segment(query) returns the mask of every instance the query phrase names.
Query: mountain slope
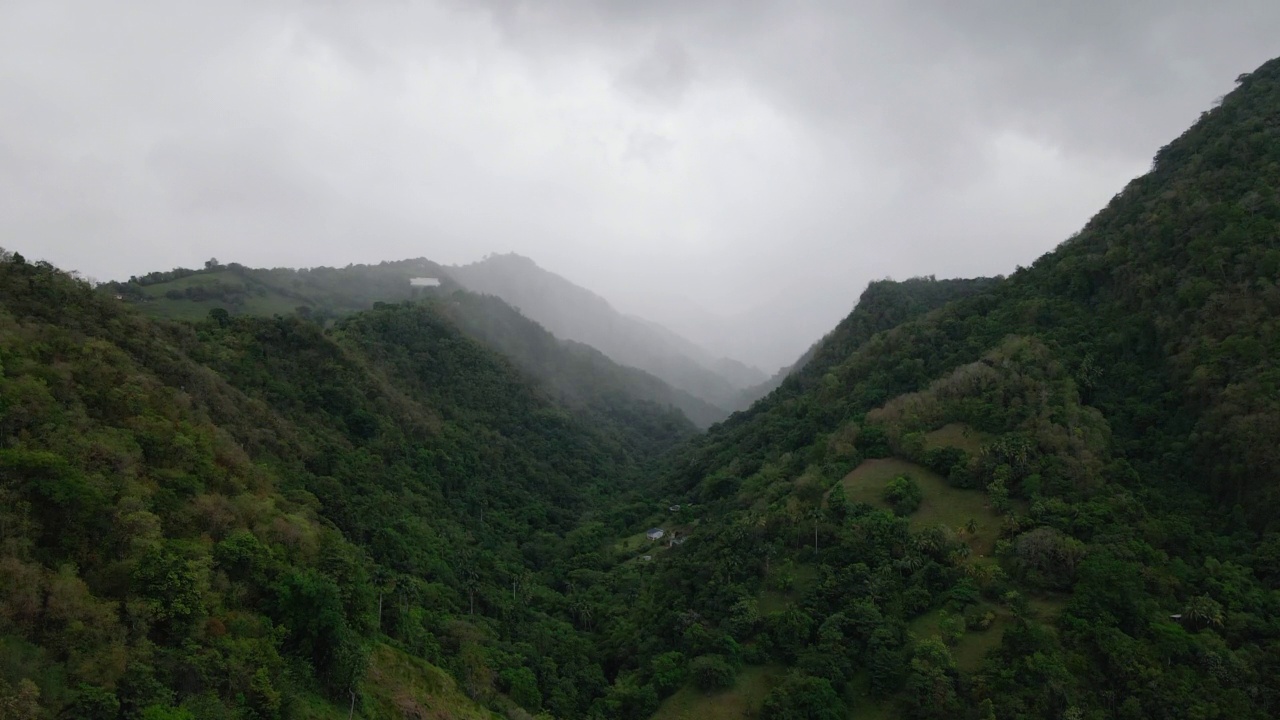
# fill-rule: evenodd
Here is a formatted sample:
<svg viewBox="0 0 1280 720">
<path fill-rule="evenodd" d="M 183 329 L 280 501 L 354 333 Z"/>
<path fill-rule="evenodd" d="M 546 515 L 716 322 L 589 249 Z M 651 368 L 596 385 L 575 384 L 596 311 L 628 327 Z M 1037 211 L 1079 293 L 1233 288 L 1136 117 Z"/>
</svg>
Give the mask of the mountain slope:
<svg viewBox="0 0 1280 720">
<path fill-rule="evenodd" d="M 692 343 L 653 323 L 621 314 L 599 296 L 539 267 L 530 259 L 514 254 L 492 256 L 473 264 L 447 268 L 452 278 L 469 289 L 501 298 L 560 337 L 585 343 L 598 349 L 617 362 L 647 371 L 677 388 L 727 410 L 732 404 L 735 393 L 744 386 L 737 383 L 753 374 L 749 368 L 744 372 L 733 365 L 725 376 L 712 369 L 717 361 Z"/>
<path fill-rule="evenodd" d="M 479 717 L 482 705 L 508 713 L 546 709 L 561 717 L 583 717 L 607 679 L 580 630 L 573 585 L 584 516 L 604 532 L 602 500 L 623 504 L 651 453 L 611 427 L 584 421 L 552 402 L 506 359 L 465 336 L 439 309 L 425 304 L 385 305 L 341 319 L 330 331 L 301 318 L 214 317 L 193 325 L 152 321 L 46 265 L 4 255 L 0 273 L 0 702 L 72 717 L 345 717 L 352 703 L 359 717 L 399 717 L 412 711 Z M 431 664 L 457 677 L 459 692 Z"/>
<path fill-rule="evenodd" d="M 705 428 L 724 418 L 722 410 L 686 392 L 675 389 L 656 377 L 638 369 L 617 364 L 592 347 L 572 341 L 561 340 L 496 297 L 456 290 L 440 302 L 441 308 L 468 334 L 504 354 L 571 407 L 589 409 L 606 417 L 616 412 L 632 417 L 631 427 L 642 420 L 634 413 L 647 405 L 663 408 L 674 408 L 697 427 Z M 668 450 L 678 440 L 684 440 L 691 434 L 677 422 L 671 434 L 672 442 L 654 451 Z M 651 406 L 647 414 L 656 415 Z"/>
<path fill-rule="evenodd" d="M 916 278 L 902 282 L 873 281 L 859 299 L 856 310 L 811 347 L 790 366 L 782 368 L 769 379 L 740 391 L 737 408 L 747 409 L 758 400 L 767 396 L 794 375 L 797 379 L 788 394 L 794 395 L 829 370 L 831 366 L 872 335 L 937 308 L 949 302 L 987 289 L 995 283 L 991 279 L 953 280 L 937 281 L 933 278 Z"/>
<path fill-rule="evenodd" d="M 521 369 L 541 382 L 545 390 L 606 422 L 619 413 L 631 418 L 620 427 L 630 427 L 632 421 L 647 423 L 654 428 L 668 423 L 670 443 L 650 450 L 658 452 L 690 434 L 691 428 L 683 427 L 683 419 L 669 417 L 672 407 L 702 429 L 723 418 L 724 411 L 641 371 L 620 365 L 578 344 L 557 340 L 535 323 L 494 298 L 490 301 L 465 292 L 437 265 L 422 259 L 338 268 L 286 269 L 254 269 L 235 264 L 212 264 L 203 270 L 180 270 L 152 274 L 123 283 L 110 283 L 102 289 L 134 303 L 144 312 L 155 317 L 203 321 L 213 309 L 225 309 L 232 313 L 263 316 L 299 314 L 322 323 L 385 302 L 438 300 L 447 307 L 454 321 L 482 342 L 514 359 Z M 414 277 L 440 280 L 437 287 L 412 286 Z"/>
<path fill-rule="evenodd" d="M 608 637 L 629 638 L 652 628 L 642 641 L 619 640 L 617 696 L 663 687 L 658 660 L 675 651 L 696 660 L 695 684 L 764 699 L 756 711 L 783 717 L 821 707 L 837 718 L 850 703 L 871 713 L 912 718 L 1117 717 L 1273 717 L 1280 713 L 1280 513 L 1280 325 L 1280 63 L 1278 59 L 1241 78 L 1240 87 L 1158 154 L 1151 173 L 1132 182 L 1078 234 L 1028 268 L 924 314 L 875 308 L 871 292 L 842 325 L 842 341 L 824 342 L 806 366 L 771 395 L 693 442 L 666 473 L 667 501 L 695 507 L 679 526 L 689 541 L 662 554 L 646 593 L 611 620 Z M 768 688 L 734 687 L 734 672 L 743 665 L 770 668 Z"/>
</svg>

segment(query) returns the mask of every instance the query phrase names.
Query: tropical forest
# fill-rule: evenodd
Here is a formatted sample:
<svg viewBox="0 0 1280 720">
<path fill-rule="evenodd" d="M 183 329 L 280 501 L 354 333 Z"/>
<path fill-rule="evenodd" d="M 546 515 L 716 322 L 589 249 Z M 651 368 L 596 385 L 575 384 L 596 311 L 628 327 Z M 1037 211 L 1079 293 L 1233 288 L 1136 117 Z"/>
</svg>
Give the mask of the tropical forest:
<svg viewBox="0 0 1280 720">
<path fill-rule="evenodd" d="M 1031 264 L 991 278 L 874 280 L 844 319 L 779 376 L 725 371 L 657 330 L 611 314 L 605 302 L 522 259 L 501 256 L 464 268 L 418 259 L 334 268 L 266 269 L 219 261 L 99 283 L 12 250 L 0 256 L 0 718 L 115 720 L 451 719 L 787 720 L 1248 719 L 1280 716 L 1280 59 L 1247 74 L 1077 232 Z"/>
</svg>

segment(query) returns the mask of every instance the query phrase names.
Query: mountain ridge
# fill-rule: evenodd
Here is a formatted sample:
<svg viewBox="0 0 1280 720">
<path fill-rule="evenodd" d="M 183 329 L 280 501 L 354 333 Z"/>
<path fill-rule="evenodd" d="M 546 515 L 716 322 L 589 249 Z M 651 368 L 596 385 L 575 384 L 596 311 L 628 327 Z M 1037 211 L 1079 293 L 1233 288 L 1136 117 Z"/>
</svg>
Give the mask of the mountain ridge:
<svg viewBox="0 0 1280 720">
<path fill-rule="evenodd" d="M 717 360 L 704 350 L 659 324 L 620 313 L 601 296 L 539 266 L 529 258 L 512 253 L 503 255 L 491 255 L 475 263 L 450 267 L 448 271 L 454 280 L 475 291 L 498 296 L 560 337 L 586 343 L 600 350 L 617 362 L 650 372 L 674 387 L 687 391 L 723 409 L 727 415 L 739 386 L 710 368 Z M 732 372 L 736 380 L 744 373 Z"/>
<path fill-rule="evenodd" d="M 620 365 L 605 356 L 550 337 L 540 325 L 504 305 L 496 296 L 493 303 L 480 300 L 451 280 L 444 267 L 423 258 L 370 265 L 353 265 L 342 268 L 258 269 L 212 260 L 199 270 L 180 269 L 132 278 L 128 283 L 104 283 L 102 290 L 138 305 L 146 314 L 173 319 L 202 320 L 211 312 L 245 313 L 262 316 L 301 314 L 323 324 L 358 311 L 371 309 L 377 302 L 452 302 L 454 319 L 477 334 L 484 327 L 483 341 L 517 360 L 521 368 L 556 393 L 569 393 L 580 407 L 584 404 L 608 414 L 607 406 L 618 406 L 623 396 L 661 408 L 675 407 L 700 429 L 724 418 L 725 412 L 640 370 Z M 410 281 L 419 277 L 439 281 L 436 286 L 413 286 Z M 582 387 L 571 387 L 576 378 Z"/>
<path fill-rule="evenodd" d="M 909 720 L 1269 718 L 1280 713 L 1280 294 L 1280 58 L 1258 67 L 1070 238 L 1009 277 L 871 282 L 852 309 L 767 395 L 703 433 L 677 443 L 663 417 L 592 411 L 592 385 L 535 384 L 516 360 L 563 348 L 592 358 L 494 297 L 447 287 L 325 319 L 309 313 L 206 312 L 181 323 L 155 319 L 47 265 L 0 252 L 0 707 L 30 717 L 143 718 L 484 716 L 657 720 L 735 712 L 773 720 L 899 717 Z M 278 304 L 305 296 L 307 278 L 277 297 L 185 272 L 166 279 L 187 303 L 218 293 Z M 357 274 L 343 302 L 364 303 L 371 285 Z M 490 332 L 513 344 L 507 355 L 472 336 Z"/>
</svg>

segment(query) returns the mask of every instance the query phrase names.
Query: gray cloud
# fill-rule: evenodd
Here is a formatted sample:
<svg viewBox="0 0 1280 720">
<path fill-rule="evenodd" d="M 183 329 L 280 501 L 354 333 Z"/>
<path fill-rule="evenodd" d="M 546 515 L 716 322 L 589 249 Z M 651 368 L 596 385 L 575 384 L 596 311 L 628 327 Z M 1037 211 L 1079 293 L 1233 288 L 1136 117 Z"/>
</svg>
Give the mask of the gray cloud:
<svg viewBox="0 0 1280 720">
<path fill-rule="evenodd" d="M 679 103 L 694 80 L 695 72 L 690 52 L 681 44 L 669 39 L 658 39 L 645 54 L 620 74 L 618 83 L 623 91 L 637 95 L 643 100 L 649 100 L 672 105 Z"/>
<path fill-rule="evenodd" d="M 0 244 L 100 277 L 116 277 L 219 257 L 251 264 L 336 264 L 423 255 L 444 262 L 466 262 L 491 252 L 518 251 L 635 311 L 765 367 L 787 362 L 842 316 L 873 277 L 1008 273 L 1066 238 L 1243 73 L 1274 54 L 1280 8 L 1273 0 L 1086 2 L 950 2 L 702 0 L 455 0 L 359 3 L 336 0 L 180 4 L 152 1 L 18 0 L 0 9 Z"/>
</svg>

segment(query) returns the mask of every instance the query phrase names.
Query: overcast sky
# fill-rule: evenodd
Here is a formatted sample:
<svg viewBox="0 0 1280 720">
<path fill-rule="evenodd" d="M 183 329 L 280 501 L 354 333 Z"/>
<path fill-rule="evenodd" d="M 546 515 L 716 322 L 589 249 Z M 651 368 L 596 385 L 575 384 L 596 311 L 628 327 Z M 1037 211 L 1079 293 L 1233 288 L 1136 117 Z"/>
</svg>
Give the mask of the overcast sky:
<svg viewBox="0 0 1280 720">
<path fill-rule="evenodd" d="M 93 1 L 0 0 L 0 245 L 103 280 L 201 262 L 211 256 L 250 265 L 327 266 L 424 256 L 443 263 L 470 262 L 490 252 L 516 251 L 638 313 L 769 370 L 793 358 L 845 314 L 870 279 L 1008 273 L 1066 239 L 1244 73 L 1280 52 L 1280 3 L 1273 0 L 973 1 L 723 0 L 317 0 Z"/>
</svg>

